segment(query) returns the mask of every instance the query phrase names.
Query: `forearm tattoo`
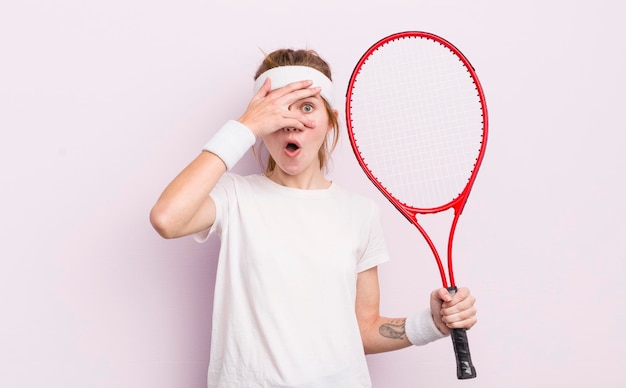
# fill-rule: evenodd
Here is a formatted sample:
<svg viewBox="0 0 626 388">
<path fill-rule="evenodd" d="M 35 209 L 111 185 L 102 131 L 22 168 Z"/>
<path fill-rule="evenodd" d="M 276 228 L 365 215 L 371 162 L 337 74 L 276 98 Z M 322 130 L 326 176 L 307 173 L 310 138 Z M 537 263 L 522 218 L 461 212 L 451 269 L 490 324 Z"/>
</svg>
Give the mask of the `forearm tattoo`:
<svg viewBox="0 0 626 388">
<path fill-rule="evenodd" d="M 386 323 L 382 324 L 379 328 L 379 332 L 382 336 L 387 338 L 404 340 L 406 338 L 405 327 L 405 319 L 400 319 L 396 320 L 392 320 Z"/>
</svg>

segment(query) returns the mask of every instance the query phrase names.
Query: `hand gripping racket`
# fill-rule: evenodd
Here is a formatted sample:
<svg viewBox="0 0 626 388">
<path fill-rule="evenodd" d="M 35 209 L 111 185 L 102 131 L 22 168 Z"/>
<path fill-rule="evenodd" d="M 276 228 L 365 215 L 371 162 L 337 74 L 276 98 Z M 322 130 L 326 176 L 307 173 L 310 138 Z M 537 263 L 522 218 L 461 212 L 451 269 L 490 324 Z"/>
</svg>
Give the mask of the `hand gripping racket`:
<svg viewBox="0 0 626 388">
<path fill-rule="evenodd" d="M 349 82 L 346 99 L 346 115 L 349 138 L 358 162 L 370 180 L 386 197 L 422 234 L 433 253 L 440 272 L 443 285 L 452 293 L 456 292 L 452 256 L 453 240 L 457 223 L 474 182 L 485 151 L 488 125 L 487 109 L 482 89 L 474 69 L 464 55 L 449 42 L 433 34 L 422 32 L 402 32 L 384 38 L 369 48 L 356 65 Z M 447 243 L 447 270 L 449 282 L 439 253 L 432 240 L 417 220 L 417 216 L 442 212 L 450 209 L 454 212 Z M 472 363 L 465 329 L 452 329 L 452 337 L 457 363 L 457 378 L 468 379 L 477 376 Z"/>
</svg>

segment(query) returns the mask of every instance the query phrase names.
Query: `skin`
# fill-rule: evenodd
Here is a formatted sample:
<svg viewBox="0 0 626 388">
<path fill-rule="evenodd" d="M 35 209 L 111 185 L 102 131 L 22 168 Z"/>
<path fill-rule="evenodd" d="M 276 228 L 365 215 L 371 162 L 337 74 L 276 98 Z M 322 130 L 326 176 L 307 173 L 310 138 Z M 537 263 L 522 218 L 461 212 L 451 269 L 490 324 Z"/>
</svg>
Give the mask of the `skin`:
<svg viewBox="0 0 626 388">
<path fill-rule="evenodd" d="M 331 128 L 323 100 L 319 94 L 320 89 L 311 87 L 312 81 L 299 81 L 271 91 L 271 80 L 267 79 L 265 83 L 251 100 L 246 110 L 238 121 L 247 126 L 257 138 L 261 138 L 276 163 L 276 169 L 267 177 L 277 183 L 289 187 L 303 189 L 326 189 L 332 184 L 322 173 L 318 156 L 318 151 Z M 209 152 L 202 152 L 166 187 L 154 206 L 150 214 L 151 223 L 161 236 L 169 239 L 189 235 L 209 228 L 215 220 L 215 205 L 209 194 L 226 170 L 226 166 L 219 157 Z M 404 330 L 406 318 L 390 318 L 381 316 L 379 312 L 380 295 L 377 266 L 357 274 L 357 293 L 355 309 L 365 353 L 377 353 L 399 349 L 410 346 Z M 430 307 L 434 323 L 442 333 L 449 334 L 451 328 L 471 328 L 476 322 L 475 299 L 466 288 L 460 288 L 453 297 L 443 287 L 430 293 Z M 288 148 L 289 143 L 298 144 L 297 150 Z"/>
<path fill-rule="evenodd" d="M 279 93 L 273 97 L 274 91 L 265 97 L 255 96 L 251 102 L 248 111 L 239 120 L 253 131 L 257 136 L 261 137 L 266 147 L 276 162 L 277 168 L 268 176 L 271 180 L 288 187 L 303 189 L 321 189 L 330 187 L 330 182 L 324 176 L 321 170 L 318 157 L 318 153 L 328 133 L 332 129 L 325 106 L 324 101 L 319 94 L 320 88 L 310 88 L 300 89 L 290 93 L 282 94 L 290 90 L 289 85 L 286 90 L 278 89 Z M 270 120 L 277 115 L 297 119 L 293 126 L 286 126 L 276 131 Z M 298 150 L 291 151 L 286 147 L 289 143 L 298 145 Z M 264 92 L 270 88 L 270 83 L 266 81 L 259 93 Z M 256 124 L 260 117 L 263 124 Z M 265 112 L 273 117 L 265 117 Z"/>
</svg>

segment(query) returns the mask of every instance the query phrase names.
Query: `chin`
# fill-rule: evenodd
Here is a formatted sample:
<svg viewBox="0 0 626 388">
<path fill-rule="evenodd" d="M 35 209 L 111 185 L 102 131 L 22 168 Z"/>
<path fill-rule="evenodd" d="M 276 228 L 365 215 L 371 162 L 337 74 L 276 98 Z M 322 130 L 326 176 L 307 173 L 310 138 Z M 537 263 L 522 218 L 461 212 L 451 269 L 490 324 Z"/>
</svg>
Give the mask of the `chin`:
<svg viewBox="0 0 626 388">
<path fill-rule="evenodd" d="M 288 175 L 293 176 L 295 176 L 299 174 L 303 171 L 303 169 L 299 167 L 286 167 L 278 165 L 277 167 L 283 172 Z"/>
<path fill-rule="evenodd" d="M 276 167 L 286 174 L 291 176 L 295 176 L 300 174 L 309 169 L 315 161 L 314 159 L 312 160 L 301 153 L 298 158 L 285 158 L 287 157 L 273 158 L 276 162 Z"/>
</svg>

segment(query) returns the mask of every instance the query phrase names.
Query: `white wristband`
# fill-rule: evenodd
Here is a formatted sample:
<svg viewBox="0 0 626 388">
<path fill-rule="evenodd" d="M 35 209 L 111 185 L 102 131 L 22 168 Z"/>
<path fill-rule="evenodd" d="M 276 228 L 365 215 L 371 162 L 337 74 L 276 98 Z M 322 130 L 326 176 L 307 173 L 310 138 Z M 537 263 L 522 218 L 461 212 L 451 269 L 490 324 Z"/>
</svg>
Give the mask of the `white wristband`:
<svg viewBox="0 0 626 388">
<path fill-rule="evenodd" d="M 224 163 L 229 171 L 256 142 L 256 138 L 247 126 L 235 120 L 228 120 L 203 148 L 204 151 L 210 152 L 218 156 Z"/>
<path fill-rule="evenodd" d="M 440 332 L 433 320 L 431 313 L 429 309 L 425 309 L 424 311 L 418 313 L 413 316 L 406 319 L 405 330 L 407 337 L 412 344 L 418 346 L 424 345 L 439 339 L 446 337 L 446 335 Z"/>
</svg>

